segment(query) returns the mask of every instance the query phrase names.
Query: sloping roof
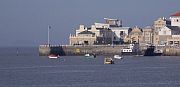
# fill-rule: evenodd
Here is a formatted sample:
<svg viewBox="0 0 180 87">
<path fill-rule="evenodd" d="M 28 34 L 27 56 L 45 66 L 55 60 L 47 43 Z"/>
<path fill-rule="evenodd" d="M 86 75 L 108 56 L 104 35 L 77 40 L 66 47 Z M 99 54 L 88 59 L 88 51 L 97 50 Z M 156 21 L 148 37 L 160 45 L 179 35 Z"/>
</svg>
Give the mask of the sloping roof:
<svg viewBox="0 0 180 87">
<path fill-rule="evenodd" d="M 91 34 L 95 35 L 96 34 L 90 31 L 86 31 L 88 30 L 84 31 L 83 31 L 77 34 Z"/>
<path fill-rule="evenodd" d="M 173 35 L 179 35 L 180 33 L 180 27 L 176 26 L 167 26 L 168 28 L 172 30 Z"/>
<path fill-rule="evenodd" d="M 142 29 L 135 27 L 137 28 L 133 28 L 131 32 L 136 33 L 142 33 Z"/>
<path fill-rule="evenodd" d="M 133 28 L 131 31 L 129 28 L 129 33 L 130 35 L 134 35 L 135 33 L 141 35 L 143 33 L 142 29 L 141 29 L 137 27 Z"/>
<path fill-rule="evenodd" d="M 180 30 L 180 27 L 176 26 L 166 26 L 172 30 Z"/>
<path fill-rule="evenodd" d="M 180 12 L 177 12 L 171 15 L 172 16 L 180 16 Z"/>
</svg>

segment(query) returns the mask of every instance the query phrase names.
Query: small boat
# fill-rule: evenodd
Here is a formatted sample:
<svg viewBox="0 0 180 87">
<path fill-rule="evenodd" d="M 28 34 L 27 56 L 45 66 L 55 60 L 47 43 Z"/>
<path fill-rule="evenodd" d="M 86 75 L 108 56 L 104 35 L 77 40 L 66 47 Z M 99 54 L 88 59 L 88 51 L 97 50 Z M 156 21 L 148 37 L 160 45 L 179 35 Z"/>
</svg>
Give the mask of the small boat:
<svg viewBox="0 0 180 87">
<path fill-rule="evenodd" d="M 47 57 L 51 59 L 56 59 L 60 57 L 61 56 L 57 55 L 52 54 Z"/>
<path fill-rule="evenodd" d="M 114 55 L 114 58 L 117 59 L 122 59 L 122 56 L 118 55 Z"/>
<path fill-rule="evenodd" d="M 84 56 L 87 58 L 96 58 L 96 55 L 94 54 L 85 54 Z"/>
<path fill-rule="evenodd" d="M 104 64 L 114 64 L 114 60 L 111 58 L 105 58 L 104 60 Z"/>
<path fill-rule="evenodd" d="M 88 57 L 90 56 L 90 54 L 86 54 L 83 56 Z"/>
<path fill-rule="evenodd" d="M 124 47 L 121 51 L 121 55 L 135 55 L 139 54 L 139 49 L 140 51 L 139 47 L 140 49 L 139 44 L 135 43 L 137 44 L 129 44 L 129 46 L 125 48 Z"/>
</svg>

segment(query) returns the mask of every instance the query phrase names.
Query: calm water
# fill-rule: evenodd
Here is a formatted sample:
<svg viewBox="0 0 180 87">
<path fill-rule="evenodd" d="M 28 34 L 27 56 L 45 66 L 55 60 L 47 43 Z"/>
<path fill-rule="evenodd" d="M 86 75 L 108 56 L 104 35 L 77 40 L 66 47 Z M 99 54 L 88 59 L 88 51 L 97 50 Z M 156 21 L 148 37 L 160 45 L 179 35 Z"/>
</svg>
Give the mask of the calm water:
<svg viewBox="0 0 180 87">
<path fill-rule="evenodd" d="M 95 59 L 87 59 L 82 56 L 63 56 L 62 59 L 49 59 L 46 57 L 42 57 L 38 56 L 37 49 L 32 49 L 28 50 L 24 49 L 19 49 L 19 56 L 16 56 L 16 49 L 7 51 L 1 49 L 0 58 L 0 87 L 180 87 L 180 57 L 132 57 L 128 56 L 121 60 L 116 60 L 114 65 L 103 65 L 104 56 L 99 56 Z"/>
</svg>

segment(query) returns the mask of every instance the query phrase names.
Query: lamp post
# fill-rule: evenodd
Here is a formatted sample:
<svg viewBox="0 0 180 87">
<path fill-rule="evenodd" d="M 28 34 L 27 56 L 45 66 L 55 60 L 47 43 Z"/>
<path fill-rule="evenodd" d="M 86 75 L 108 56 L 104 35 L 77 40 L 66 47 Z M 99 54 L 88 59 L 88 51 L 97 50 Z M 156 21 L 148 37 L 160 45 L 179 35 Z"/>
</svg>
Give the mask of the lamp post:
<svg viewBox="0 0 180 87">
<path fill-rule="evenodd" d="M 49 34 L 51 27 L 52 26 L 48 26 L 48 46 L 50 46 L 50 32 Z"/>
</svg>

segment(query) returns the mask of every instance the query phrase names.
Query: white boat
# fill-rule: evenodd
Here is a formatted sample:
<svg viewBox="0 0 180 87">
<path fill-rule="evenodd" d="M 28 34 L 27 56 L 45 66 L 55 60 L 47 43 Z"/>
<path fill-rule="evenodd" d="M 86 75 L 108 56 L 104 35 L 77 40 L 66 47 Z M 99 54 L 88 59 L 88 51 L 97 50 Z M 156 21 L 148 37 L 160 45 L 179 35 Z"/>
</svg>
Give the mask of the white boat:
<svg viewBox="0 0 180 87">
<path fill-rule="evenodd" d="M 84 56 L 87 58 L 95 58 L 97 56 L 94 54 L 85 54 Z"/>
<path fill-rule="evenodd" d="M 122 56 L 116 55 L 114 55 L 114 58 L 117 59 L 122 59 Z"/>
<path fill-rule="evenodd" d="M 61 56 L 57 55 L 52 54 L 47 57 L 51 59 L 56 59 L 60 57 Z"/>
<path fill-rule="evenodd" d="M 138 55 L 140 49 L 139 48 L 139 44 L 128 44 L 130 45 L 126 48 L 123 48 L 121 51 L 121 55 Z"/>
<path fill-rule="evenodd" d="M 83 56 L 88 57 L 90 56 L 90 54 L 86 54 Z"/>
</svg>

